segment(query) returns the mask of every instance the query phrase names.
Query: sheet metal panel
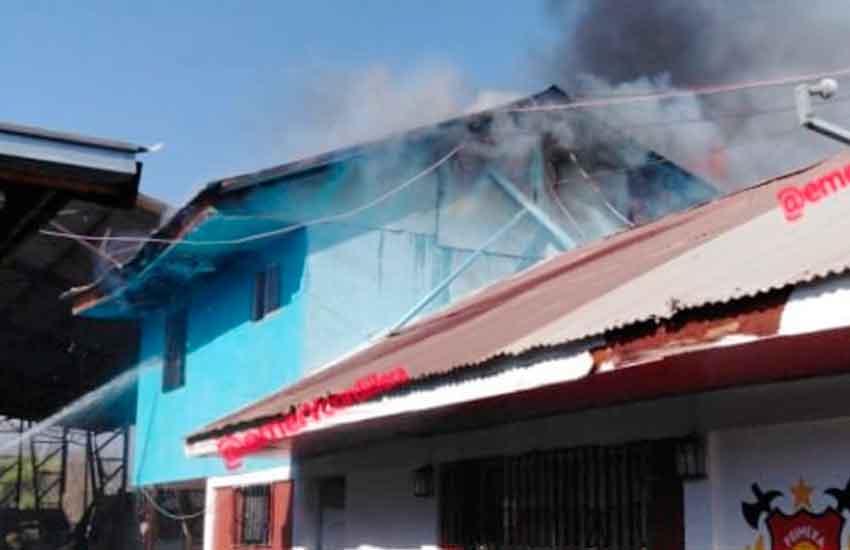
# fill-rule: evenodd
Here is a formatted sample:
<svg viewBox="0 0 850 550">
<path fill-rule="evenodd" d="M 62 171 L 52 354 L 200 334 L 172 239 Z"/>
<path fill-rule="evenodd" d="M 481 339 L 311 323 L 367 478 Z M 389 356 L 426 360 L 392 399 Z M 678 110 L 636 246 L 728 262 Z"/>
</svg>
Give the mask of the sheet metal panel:
<svg viewBox="0 0 850 550">
<path fill-rule="evenodd" d="M 850 186 L 811 205 L 801 219 L 789 222 L 781 208 L 775 207 L 734 228 L 695 245 L 677 257 L 661 263 L 609 292 L 602 294 L 564 316 L 503 348 L 505 353 L 518 353 L 533 347 L 551 345 L 651 319 L 668 319 L 679 311 L 703 305 L 726 302 L 844 272 L 850 267 L 850 241 L 842 237 L 850 230 Z M 843 155 L 818 168 L 743 194 L 737 198 L 746 202 L 757 194 L 774 196 L 787 185 L 801 187 L 815 177 L 850 165 L 850 156 Z M 641 261 L 633 256 L 623 261 Z"/>
<path fill-rule="evenodd" d="M 3 132 L 0 127 L 0 155 L 24 158 L 34 160 L 103 170 L 128 174 L 135 174 L 137 170 L 135 152 L 92 146 L 92 145 L 53 140 L 30 136 Z"/>
</svg>

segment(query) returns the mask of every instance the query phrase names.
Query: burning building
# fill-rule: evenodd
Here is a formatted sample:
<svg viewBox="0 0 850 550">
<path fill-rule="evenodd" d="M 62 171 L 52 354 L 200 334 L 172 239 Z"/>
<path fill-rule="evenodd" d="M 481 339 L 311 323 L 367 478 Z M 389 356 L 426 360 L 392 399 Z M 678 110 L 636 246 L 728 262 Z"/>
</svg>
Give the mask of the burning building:
<svg viewBox="0 0 850 550">
<path fill-rule="evenodd" d="M 555 87 L 527 99 L 435 125 L 257 172 L 212 182 L 148 239 L 132 260 L 121 267 L 108 270 L 98 283 L 73 292 L 75 312 L 88 317 L 138 320 L 142 327 L 132 482 L 141 488 L 176 487 L 202 491 L 207 481 L 230 473 L 218 458 L 185 456 L 185 435 L 276 390 L 318 375 L 340 358 L 405 327 L 417 319 L 443 311 L 474 292 L 512 277 L 551 256 L 585 247 L 604 238 L 715 198 L 719 192 L 709 183 L 644 147 L 595 115 L 569 108 L 569 98 Z M 262 472 L 281 466 L 278 458 L 246 456 L 242 472 Z"/>
</svg>

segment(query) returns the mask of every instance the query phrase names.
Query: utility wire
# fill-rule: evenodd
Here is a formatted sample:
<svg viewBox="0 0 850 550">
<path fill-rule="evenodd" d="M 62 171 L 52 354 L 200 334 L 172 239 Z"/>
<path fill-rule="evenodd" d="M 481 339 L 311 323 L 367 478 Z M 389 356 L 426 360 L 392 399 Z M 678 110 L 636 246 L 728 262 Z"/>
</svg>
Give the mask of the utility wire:
<svg viewBox="0 0 850 550">
<path fill-rule="evenodd" d="M 345 212 L 324 217 L 274 230 L 259 233 L 240 238 L 219 240 L 201 241 L 194 241 L 183 239 L 173 239 L 150 237 L 112 236 L 90 236 L 46 230 L 40 230 L 40 234 L 61 238 L 99 242 L 109 241 L 118 242 L 177 244 L 182 244 L 194 246 L 211 246 L 238 245 L 278 236 L 315 225 L 327 223 L 354 216 L 386 200 L 432 172 L 455 155 L 464 145 L 460 144 L 433 164 L 407 180 L 371 201 Z"/>
<path fill-rule="evenodd" d="M 68 228 L 56 221 L 51 221 L 49 224 L 61 233 L 66 235 L 91 252 L 96 255 L 107 261 L 117 268 L 121 268 L 122 264 L 115 260 L 111 255 L 87 242 L 86 237 L 74 233 Z"/>
<path fill-rule="evenodd" d="M 850 66 L 832 71 L 752 81 L 726 84 L 686 88 L 654 93 L 606 97 L 580 100 L 565 104 L 549 105 L 540 105 L 525 107 L 518 107 L 506 109 L 507 112 L 527 112 L 571 110 L 658 100 L 682 97 L 705 96 L 754 89 L 794 84 L 824 78 L 846 76 L 850 75 Z"/>
<path fill-rule="evenodd" d="M 349 211 L 278 229 L 234 239 L 198 241 L 149 237 L 113 236 L 91 236 L 47 230 L 40 230 L 41 234 L 54 237 L 93 242 L 118 242 L 141 243 L 180 244 L 195 246 L 210 246 L 237 245 L 282 235 L 303 228 L 351 217 L 384 201 L 435 170 L 452 157 L 464 146 L 460 144 L 436 162 L 418 174 L 373 200 Z M 830 71 L 753 81 L 719 85 L 696 87 L 648 94 L 581 100 L 566 104 L 554 105 L 540 105 L 507 109 L 508 112 L 561 111 L 659 100 L 680 97 L 705 96 L 760 88 L 782 86 L 821 78 L 850 76 L 850 67 Z"/>
<path fill-rule="evenodd" d="M 129 251 L 137 245 L 146 243 L 181 244 L 196 246 L 211 246 L 240 244 L 278 236 L 300 229 L 351 217 L 378 204 L 396 194 L 434 170 L 447 161 L 463 147 L 458 146 L 428 168 L 370 202 L 343 213 L 325 217 L 267 232 L 247 236 L 239 239 L 207 241 L 195 241 L 149 237 L 115 236 L 92 236 L 46 230 L 40 230 L 40 234 L 50 237 L 99 242 L 125 242 L 134 244 L 121 252 Z M 650 161 L 637 165 L 623 168 L 599 169 L 587 172 L 588 176 L 612 175 L 631 172 L 638 169 L 659 165 L 671 164 L 672 160 L 665 160 Z M 798 132 L 801 128 L 795 127 L 787 131 L 770 134 L 770 140 L 778 140 Z M 265 215 L 261 216 L 231 216 L 223 215 L 224 219 L 252 218 L 284 220 L 282 216 Z M 748 143 L 725 146 L 726 151 L 741 148 L 751 145 Z"/>
<path fill-rule="evenodd" d="M 183 521 L 193 519 L 201 516 L 207 511 L 203 508 L 197 512 L 183 515 L 176 514 L 166 509 L 156 502 L 156 499 L 150 494 L 146 488 L 142 487 L 140 491 L 146 498 L 154 509 L 162 515 L 168 518 L 178 521 Z"/>
<path fill-rule="evenodd" d="M 618 128 L 632 129 L 633 128 L 664 127 L 682 124 L 710 123 L 715 121 L 729 119 L 745 119 L 796 111 L 796 105 L 761 109 L 744 112 L 722 112 L 713 114 L 710 116 L 698 117 L 680 118 L 633 123 L 617 124 Z M 830 99 L 829 103 L 825 103 L 818 107 L 825 109 L 836 104 L 850 102 L 850 95 L 842 95 Z"/>
</svg>

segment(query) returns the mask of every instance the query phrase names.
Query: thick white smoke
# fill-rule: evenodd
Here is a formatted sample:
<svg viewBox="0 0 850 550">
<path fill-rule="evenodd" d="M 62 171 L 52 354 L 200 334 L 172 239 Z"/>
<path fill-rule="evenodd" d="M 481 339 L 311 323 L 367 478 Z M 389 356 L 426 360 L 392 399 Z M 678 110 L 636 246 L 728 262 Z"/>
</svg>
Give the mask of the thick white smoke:
<svg viewBox="0 0 850 550">
<path fill-rule="evenodd" d="M 304 83 L 300 103 L 302 109 L 289 134 L 290 148 L 298 158 L 350 145 L 371 141 L 414 128 L 433 124 L 465 113 L 483 110 L 509 102 L 519 97 L 519 93 L 497 90 L 486 90 L 476 93 L 460 71 L 446 64 L 422 64 L 406 72 L 398 72 L 380 64 L 356 70 L 329 70 Z"/>
</svg>

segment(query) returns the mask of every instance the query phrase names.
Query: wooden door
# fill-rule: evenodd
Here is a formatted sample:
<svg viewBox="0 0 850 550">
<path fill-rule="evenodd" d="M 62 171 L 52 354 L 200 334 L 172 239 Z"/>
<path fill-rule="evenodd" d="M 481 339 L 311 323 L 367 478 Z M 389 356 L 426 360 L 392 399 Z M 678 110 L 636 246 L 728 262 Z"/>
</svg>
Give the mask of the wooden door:
<svg viewBox="0 0 850 550">
<path fill-rule="evenodd" d="M 292 545 L 292 481 L 283 481 L 269 484 L 268 539 L 267 544 L 242 544 L 241 537 L 240 521 L 244 506 L 241 496 L 241 489 L 231 487 L 216 489 L 215 506 L 215 521 L 213 546 L 215 550 L 289 550 Z"/>
</svg>

